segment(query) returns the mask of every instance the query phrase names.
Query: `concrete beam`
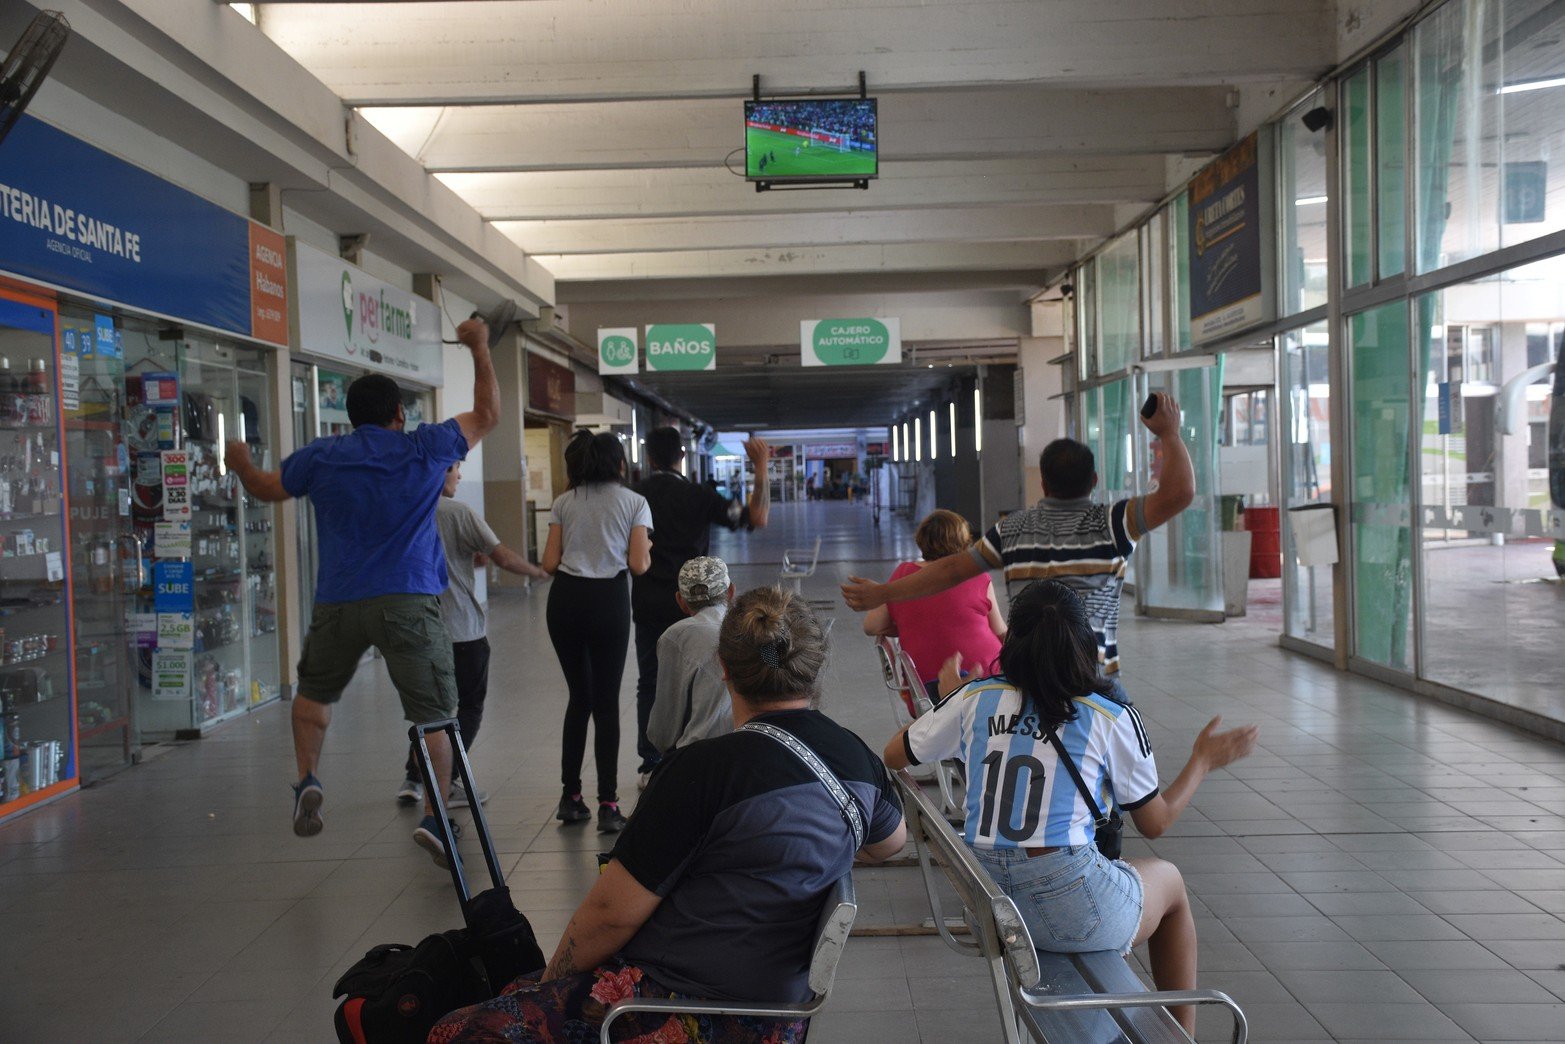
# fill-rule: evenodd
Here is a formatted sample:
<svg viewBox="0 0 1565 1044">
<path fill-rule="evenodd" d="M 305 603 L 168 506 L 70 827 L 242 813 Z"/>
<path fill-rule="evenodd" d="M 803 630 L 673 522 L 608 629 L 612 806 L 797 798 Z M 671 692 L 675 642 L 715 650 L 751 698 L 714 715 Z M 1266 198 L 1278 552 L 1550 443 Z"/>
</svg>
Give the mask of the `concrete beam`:
<svg viewBox="0 0 1565 1044">
<path fill-rule="evenodd" d="M 768 94 L 854 90 L 860 69 L 878 96 L 904 89 L 1005 84 L 1140 85 L 1224 84 L 1258 78 L 1317 76 L 1335 62 L 1334 4 L 1326 0 L 1117 0 L 1113 3 L 1027 3 L 993 0 L 931 5 L 918 0 L 849 0 L 763 5 L 704 0 L 655 0 L 612 8 L 570 0 L 541 0 L 520 4 L 442 3 L 369 6 L 261 6 L 260 26 L 352 104 L 645 99 L 661 97 L 742 97 L 758 73 Z"/>
<path fill-rule="evenodd" d="M 1226 87 L 1169 87 L 1154 89 L 1087 90 L 1052 87 L 1010 87 L 999 89 L 945 90 L 889 94 L 879 99 L 882 164 L 931 159 L 967 160 L 1083 153 L 1140 155 L 1221 150 L 1233 141 L 1235 125 Z M 693 166 L 718 167 L 744 142 L 743 109 L 738 99 L 716 99 L 432 108 L 366 108 L 364 116 L 433 171 L 579 170 Z"/>
<path fill-rule="evenodd" d="M 875 273 L 917 273 L 931 271 L 1036 271 L 1038 287 L 1053 273 L 1074 261 L 1085 248 L 1067 240 L 1020 243 L 815 246 L 777 249 L 768 247 L 630 254 L 538 256 L 559 281 L 636 280 L 683 278 L 693 279 Z"/>
<path fill-rule="evenodd" d="M 887 164 L 868 191 L 757 192 L 724 169 L 662 169 L 519 173 L 441 174 L 438 178 L 490 220 L 619 220 L 660 217 L 709 217 L 838 211 L 847 203 L 855 211 L 1032 204 L 1075 204 L 1152 203 L 1164 195 L 1163 162 L 1160 157 L 1080 156 Z"/>
<path fill-rule="evenodd" d="M 1068 240 L 1109 236 L 1117 229 L 1111 206 L 1033 206 L 960 210 L 920 210 L 768 215 L 745 218 L 721 218 L 500 222 L 495 226 L 530 254 L 554 256 L 734 249 L 766 244 L 773 249 L 829 245 L 1015 242 L 1033 240 Z"/>
<path fill-rule="evenodd" d="M 810 274 L 693 279 L 611 280 L 557 283 L 557 304 L 570 306 L 572 316 L 577 305 L 630 301 L 755 299 L 774 296 L 813 297 L 840 295 L 848 288 L 857 293 L 943 293 L 951 291 L 1004 291 L 1024 301 L 1039 289 L 1041 274 L 1039 268 L 1010 270 L 934 271 L 907 272 L 885 271 L 855 273 L 850 281 L 839 274 Z"/>
</svg>

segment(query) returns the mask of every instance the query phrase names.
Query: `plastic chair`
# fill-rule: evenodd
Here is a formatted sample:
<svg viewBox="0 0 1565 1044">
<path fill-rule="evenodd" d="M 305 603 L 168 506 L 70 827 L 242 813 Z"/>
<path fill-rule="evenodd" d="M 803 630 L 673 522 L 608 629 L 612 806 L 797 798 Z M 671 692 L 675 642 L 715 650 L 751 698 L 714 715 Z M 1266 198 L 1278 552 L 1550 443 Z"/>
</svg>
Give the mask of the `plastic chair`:
<svg viewBox="0 0 1565 1044">
<path fill-rule="evenodd" d="M 616 1002 L 607 1011 L 599 1035 L 600 1044 L 611 1044 L 611 1024 L 622 1015 L 632 1012 L 705 1015 L 740 1015 L 789 1019 L 810 1018 L 823 1009 L 831 992 L 837 970 L 858 911 L 851 871 L 837 881 L 827 894 L 816 927 L 808 976 L 811 998 L 799 1003 L 756 1003 L 675 999 L 631 998 Z"/>
</svg>

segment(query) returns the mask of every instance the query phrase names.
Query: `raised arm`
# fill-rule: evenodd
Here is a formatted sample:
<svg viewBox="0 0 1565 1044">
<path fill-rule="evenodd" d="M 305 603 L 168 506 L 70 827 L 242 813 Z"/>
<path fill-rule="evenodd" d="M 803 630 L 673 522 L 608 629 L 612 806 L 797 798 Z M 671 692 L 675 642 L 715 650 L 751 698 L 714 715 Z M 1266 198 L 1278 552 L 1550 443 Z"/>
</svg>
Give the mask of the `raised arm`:
<svg viewBox="0 0 1565 1044">
<path fill-rule="evenodd" d="M 519 554 L 502 545 L 496 545 L 487 555 L 499 568 L 517 575 L 540 580 L 548 579 L 550 574 L 541 567 L 530 562 Z"/>
<path fill-rule="evenodd" d="M 1186 447 L 1179 435 L 1180 409 L 1176 401 L 1166 393 L 1158 392 L 1156 396 L 1157 406 L 1151 418 L 1141 418 L 1146 427 L 1159 438 L 1162 450 L 1162 462 L 1158 488 L 1142 499 L 1142 516 L 1148 531 L 1165 523 L 1187 508 L 1193 500 L 1195 489 L 1193 467 Z"/>
<path fill-rule="evenodd" d="M 744 441 L 744 448 L 756 472 L 756 478 L 747 501 L 749 522 L 753 528 L 760 529 L 766 526 L 769 518 L 770 496 L 770 485 L 768 468 L 771 452 L 768 443 L 757 435 Z"/>
<path fill-rule="evenodd" d="M 263 471 L 254 465 L 248 445 L 242 441 L 230 441 L 225 444 L 225 463 L 227 468 L 237 476 L 247 492 L 258 499 L 267 502 L 282 502 L 292 498 L 284 487 L 280 471 Z"/>
<path fill-rule="evenodd" d="M 1221 732 L 1216 731 L 1222 720 L 1219 716 L 1213 718 L 1203 729 L 1195 741 L 1190 759 L 1173 782 L 1148 802 L 1132 810 L 1130 814 L 1139 832 L 1145 837 L 1154 839 L 1162 835 L 1183 813 L 1199 785 L 1211 771 L 1224 767 L 1250 754 L 1257 742 L 1259 727 L 1252 725 Z"/>
<path fill-rule="evenodd" d="M 883 584 L 852 575 L 848 581 L 840 586 L 846 605 L 857 611 L 867 611 L 892 602 L 900 602 L 929 596 L 949 589 L 983 572 L 983 567 L 971 552 L 964 550 L 926 564 L 916 571 L 890 583 Z"/>
<path fill-rule="evenodd" d="M 456 419 L 470 448 L 476 446 L 482 438 L 495 428 L 500 417 L 501 407 L 498 385 L 488 342 L 488 327 L 483 319 L 473 318 L 459 324 L 456 331 L 458 339 L 469 348 L 473 358 L 475 372 L 473 410 L 456 415 Z"/>
</svg>

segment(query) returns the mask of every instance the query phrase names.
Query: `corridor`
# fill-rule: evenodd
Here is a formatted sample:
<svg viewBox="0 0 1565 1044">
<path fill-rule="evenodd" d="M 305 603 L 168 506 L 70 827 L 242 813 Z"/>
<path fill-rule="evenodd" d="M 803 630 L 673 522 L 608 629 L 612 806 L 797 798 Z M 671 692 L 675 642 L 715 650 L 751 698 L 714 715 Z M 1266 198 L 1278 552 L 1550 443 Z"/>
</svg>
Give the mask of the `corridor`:
<svg viewBox="0 0 1565 1044">
<path fill-rule="evenodd" d="M 1162 854 L 1181 865 L 1197 908 L 1203 984 L 1228 990 L 1247 1010 L 1255 1041 L 1382 1040 L 1559 1041 L 1565 1013 L 1565 749 L 1278 650 L 1256 626 L 1158 623 L 1129 618 L 1124 629 L 1127 683 L 1145 717 L 1165 778 L 1180 765 L 1191 738 L 1212 714 L 1262 725 L 1256 756 L 1209 780 L 1177 827 L 1155 844 L 1129 839 L 1128 851 Z M 329 1041 L 334 978 L 374 943 L 414 940 L 459 923 L 449 881 L 408 839 L 417 815 L 395 805 L 405 731 L 382 667 L 362 671 L 341 705 L 324 757 L 326 831 L 309 840 L 288 831 L 290 763 L 286 706 L 271 707 L 199 741 L 151 749 L 147 762 L 0 828 L 0 930 L 7 946 L 0 1011 L 6 1041 Z M 544 587 L 494 599 L 490 634 L 496 648 L 489 712 L 474 760 L 510 886 L 548 951 L 591 882 L 602 835 L 555 824 L 557 738 L 564 688 L 543 628 Z M 994 1039 L 997 1025 L 982 966 L 930 937 L 854 939 L 833 998 L 810 1038 L 816 1044 Z M 866 550 L 907 545 L 907 522 L 884 519 L 878 538 L 856 504 L 781 505 L 766 539 L 735 537 L 724 550 L 762 560 L 734 568 L 741 587 L 773 581 L 780 549 L 812 531 L 830 536 L 806 595 L 825 600 L 848 573 L 888 574 L 894 563 Z M 838 599 L 825 708 L 877 748 L 892 731 L 891 711 L 868 643 Z M 929 915 L 914 869 L 859 870 L 860 925 L 916 924 Z M 1202 1022 L 1202 1040 L 1227 1039 L 1222 1015 Z M 627 671 L 622 706 L 631 720 L 633 675 Z M 631 779 L 634 753 L 622 746 L 621 779 Z"/>
</svg>

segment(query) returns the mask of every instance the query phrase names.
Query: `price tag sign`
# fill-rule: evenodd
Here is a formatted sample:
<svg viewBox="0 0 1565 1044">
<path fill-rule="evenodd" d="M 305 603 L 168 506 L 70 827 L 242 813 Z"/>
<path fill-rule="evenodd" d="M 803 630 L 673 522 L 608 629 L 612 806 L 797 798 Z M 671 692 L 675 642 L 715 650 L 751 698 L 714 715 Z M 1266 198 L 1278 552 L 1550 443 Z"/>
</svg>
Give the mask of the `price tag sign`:
<svg viewBox="0 0 1565 1044">
<path fill-rule="evenodd" d="M 161 650 L 154 653 L 152 670 L 153 684 L 153 700 L 183 700 L 189 697 L 190 671 L 190 654 L 185 652 L 166 652 Z"/>
<path fill-rule="evenodd" d="M 163 498 L 163 516 L 166 521 L 188 522 L 192 514 L 189 479 L 189 454 L 187 450 L 162 450 L 161 455 Z"/>
<path fill-rule="evenodd" d="M 194 614 L 189 612 L 181 613 L 157 613 L 157 645 L 159 649 L 191 650 L 194 644 Z"/>
<path fill-rule="evenodd" d="M 155 524 L 154 552 L 156 557 L 162 559 L 187 559 L 192 557 L 192 541 L 191 526 L 189 522 L 160 522 Z"/>
</svg>

